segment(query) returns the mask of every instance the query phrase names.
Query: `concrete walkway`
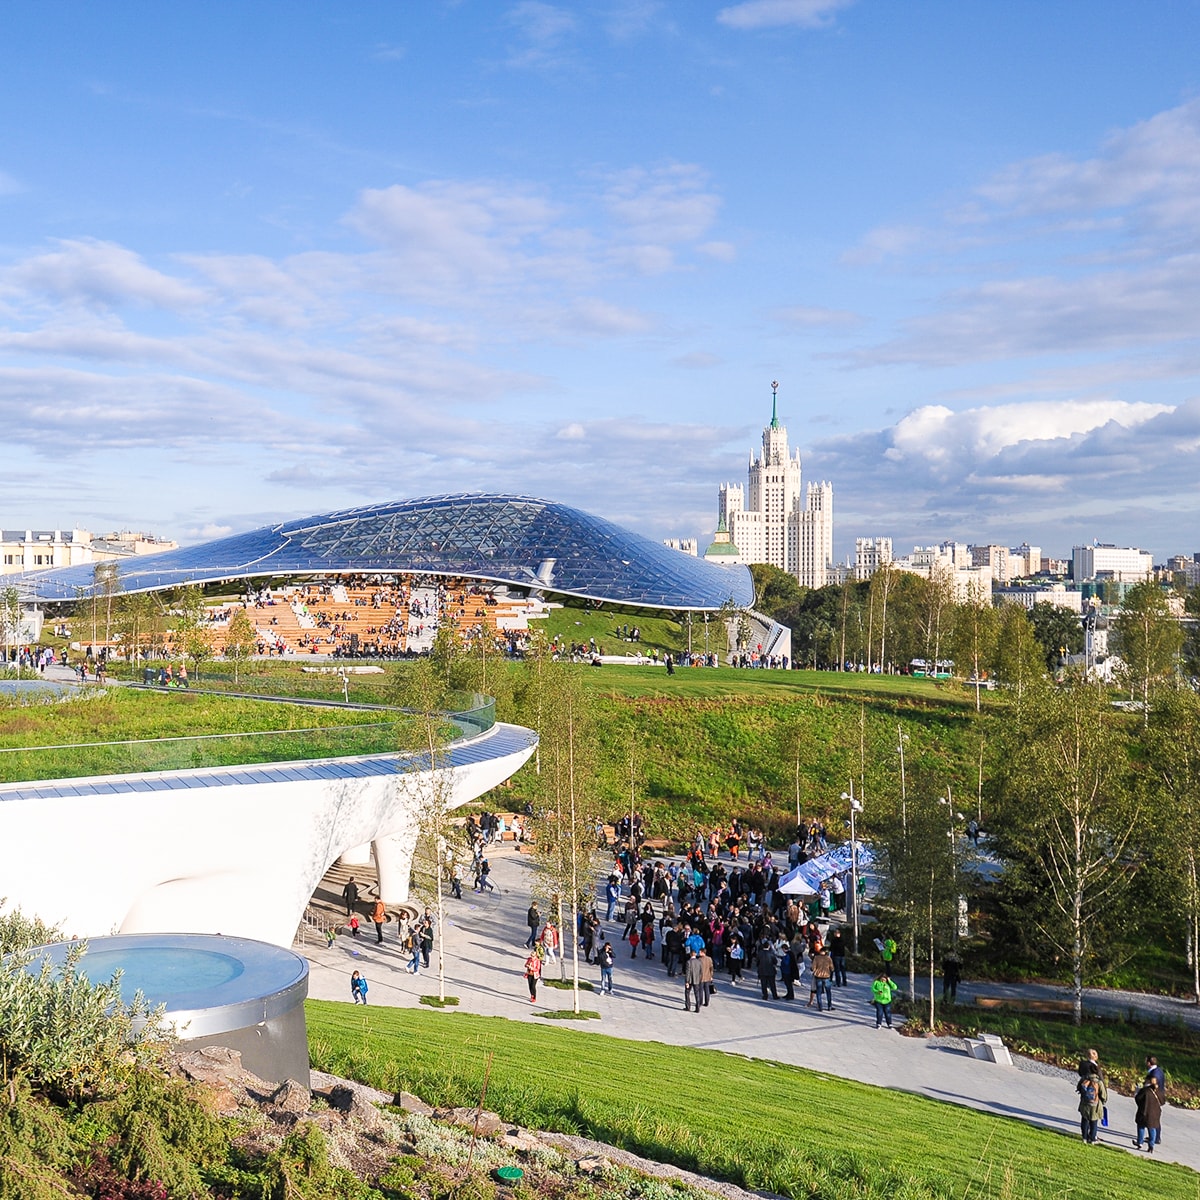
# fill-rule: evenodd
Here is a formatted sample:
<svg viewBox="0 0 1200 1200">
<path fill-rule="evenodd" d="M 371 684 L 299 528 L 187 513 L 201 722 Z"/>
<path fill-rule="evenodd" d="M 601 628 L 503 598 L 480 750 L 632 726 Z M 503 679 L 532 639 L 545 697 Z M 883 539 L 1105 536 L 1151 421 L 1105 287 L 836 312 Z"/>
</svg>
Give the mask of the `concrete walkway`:
<svg viewBox="0 0 1200 1200">
<path fill-rule="evenodd" d="M 754 978 L 735 988 L 718 976 L 718 993 L 702 1013 L 684 1013 L 682 979 L 668 979 L 659 958 L 630 960 L 628 945 L 618 945 L 613 996 L 582 992 L 581 1007 L 600 1011 L 603 1019 L 572 1026 L 591 1033 L 712 1049 L 791 1064 L 1021 1119 L 1077 1137 L 1079 1128 L 1073 1079 L 1026 1072 L 969 1058 L 963 1052 L 875 1027 L 868 976 L 851 976 L 847 988 L 835 989 L 833 1012 L 820 1014 L 807 1006 L 807 975 L 795 1001 L 762 1001 Z M 528 857 L 507 847 L 489 854 L 498 893 L 446 901 L 446 992 L 461 999 L 458 1011 L 536 1021 L 538 1010 L 570 1008 L 571 993 L 542 987 L 536 1005 L 530 1005 L 522 970 L 526 924 L 534 867 Z M 433 969 L 414 977 L 403 969 L 409 957 L 397 943 L 394 924 L 385 927 L 385 944 L 376 945 L 373 926 L 366 922 L 358 940 L 339 935 L 332 947 L 303 948 L 312 965 L 311 997 L 349 1002 L 349 972 L 358 968 L 368 977 L 372 1004 L 412 1007 L 421 995 L 437 993 L 436 952 Z M 1168 1108 L 1163 1117 L 1164 1146 L 1155 1156 L 1200 1170 L 1200 1112 Z M 1099 1133 L 1102 1143 L 1133 1151 L 1134 1109 L 1133 1099 L 1112 1094 L 1109 1104 L 1110 1126 Z M 598 986 L 600 972 L 580 959 L 580 977 Z M 610 941 L 621 933 L 619 921 L 603 927 Z M 557 965 L 547 964 L 548 976 L 556 977 Z"/>
</svg>

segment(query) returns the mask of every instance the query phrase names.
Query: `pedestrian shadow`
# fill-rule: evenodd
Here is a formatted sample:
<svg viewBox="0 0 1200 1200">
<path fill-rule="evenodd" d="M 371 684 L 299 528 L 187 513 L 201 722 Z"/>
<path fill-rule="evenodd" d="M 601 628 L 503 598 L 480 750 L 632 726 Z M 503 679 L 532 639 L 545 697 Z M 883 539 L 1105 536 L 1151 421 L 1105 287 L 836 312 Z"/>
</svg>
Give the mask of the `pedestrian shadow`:
<svg viewBox="0 0 1200 1200">
<path fill-rule="evenodd" d="M 970 1096 L 934 1088 L 922 1088 L 919 1093 L 977 1109 L 1007 1115 L 1034 1122 L 1048 1128 L 1079 1132 L 1079 1116 L 1066 1118 L 995 1101 L 980 1101 L 979 1096 Z"/>
</svg>

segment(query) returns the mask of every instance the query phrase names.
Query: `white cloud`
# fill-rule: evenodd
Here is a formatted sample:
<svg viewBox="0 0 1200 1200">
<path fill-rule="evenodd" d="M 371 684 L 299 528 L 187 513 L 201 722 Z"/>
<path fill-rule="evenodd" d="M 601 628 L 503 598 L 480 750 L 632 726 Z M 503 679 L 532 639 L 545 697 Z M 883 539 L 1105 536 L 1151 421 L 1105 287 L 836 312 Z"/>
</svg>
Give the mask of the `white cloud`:
<svg viewBox="0 0 1200 1200">
<path fill-rule="evenodd" d="M 562 46 L 576 28 L 576 19 L 569 11 L 538 0 L 522 0 L 506 13 L 506 20 L 521 36 L 524 44 L 510 53 L 506 65 L 518 69 L 560 66 L 564 60 Z"/>
<path fill-rule="evenodd" d="M 750 30 L 783 26 L 796 26 L 802 28 L 821 28 L 830 25 L 838 12 L 852 5 L 855 0 L 746 0 L 740 3 L 721 9 L 716 16 L 719 22 L 732 28 Z"/>
<path fill-rule="evenodd" d="M 970 215 L 976 218 L 1025 216 L 1037 214 L 1093 214 L 1137 212 L 1139 221 L 1156 230 L 1187 230 L 1194 234 L 1200 219 L 1200 100 L 1194 100 L 1127 128 L 1115 131 L 1103 143 L 1100 153 L 1088 159 L 1074 159 L 1058 153 L 1021 161 L 997 173 L 976 190 L 983 207 Z"/>
<path fill-rule="evenodd" d="M 611 177 L 605 198 L 609 211 L 633 241 L 669 245 L 694 241 L 704 236 L 711 227 L 720 208 L 720 197 L 710 189 L 706 172 L 692 164 L 677 163 L 655 169 L 632 168 Z"/>
<path fill-rule="evenodd" d="M 828 330 L 842 328 L 853 328 L 861 323 L 861 319 L 857 314 L 844 310 L 798 305 L 779 309 L 774 316 L 783 325 L 800 329 L 819 329 Z"/>
<path fill-rule="evenodd" d="M 885 456 L 896 463 L 923 460 L 927 465 L 950 466 L 976 465 L 994 457 L 1003 450 L 1026 443 L 1046 442 L 1088 433 L 1113 421 L 1127 430 L 1169 410 L 1168 406 L 1111 400 L 1101 401 L 1068 400 L 1016 403 L 998 407 L 981 407 L 955 412 L 941 405 L 924 405 L 905 416 L 891 429 L 891 445 Z"/>
<path fill-rule="evenodd" d="M 969 540 L 1039 540 L 1061 552 L 1097 532 L 1108 538 L 1141 545 L 1156 536 L 1160 552 L 1186 541 L 1200 525 L 1200 495 L 1194 485 L 1200 474 L 1200 398 L 1174 406 L 1102 400 L 1043 401 L 980 407 L 959 414 L 937 405 L 922 406 L 887 429 L 858 433 L 817 443 L 806 455 L 806 468 L 838 482 L 840 542 L 857 535 L 883 533 L 916 542 L 948 537 Z"/>
<path fill-rule="evenodd" d="M 0 287 L 23 289 L 40 297 L 77 304 L 116 306 L 129 303 L 175 311 L 193 308 L 208 298 L 206 292 L 196 286 L 148 266 L 139 255 L 117 244 L 91 239 L 58 240 L 56 250 L 31 257 L 0 274 Z"/>
</svg>

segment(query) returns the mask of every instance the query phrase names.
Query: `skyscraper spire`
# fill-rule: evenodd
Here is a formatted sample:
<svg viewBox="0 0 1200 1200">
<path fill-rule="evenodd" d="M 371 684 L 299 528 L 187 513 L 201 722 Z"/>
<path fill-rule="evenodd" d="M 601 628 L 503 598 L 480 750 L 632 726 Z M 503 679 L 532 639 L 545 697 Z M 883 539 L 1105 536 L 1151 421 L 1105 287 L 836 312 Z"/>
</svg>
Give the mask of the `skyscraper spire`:
<svg viewBox="0 0 1200 1200">
<path fill-rule="evenodd" d="M 772 416 L 769 428 L 776 429 L 780 428 L 777 416 L 777 389 L 779 385 L 777 381 L 772 381 Z"/>
</svg>

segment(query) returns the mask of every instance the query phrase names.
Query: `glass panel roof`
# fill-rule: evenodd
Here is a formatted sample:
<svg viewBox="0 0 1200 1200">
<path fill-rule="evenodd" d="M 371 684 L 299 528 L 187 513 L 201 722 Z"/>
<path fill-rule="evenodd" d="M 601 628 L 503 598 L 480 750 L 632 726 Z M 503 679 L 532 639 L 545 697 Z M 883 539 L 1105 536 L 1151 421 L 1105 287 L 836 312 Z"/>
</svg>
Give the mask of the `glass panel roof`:
<svg viewBox="0 0 1200 1200">
<path fill-rule="evenodd" d="M 182 585 L 295 575 L 354 573 L 462 576 L 619 604 L 676 610 L 716 610 L 729 601 L 743 607 L 753 603 L 753 585 L 745 566 L 719 566 L 675 550 L 595 516 L 555 502 L 522 496 L 457 494 L 372 505 L 289 522 L 177 550 L 117 562 L 123 590 L 129 592 L 158 590 Z M 92 565 L 32 573 L 20 579 L 22 590 L 35 600 L 69 600 L 91 593 Z"/>
</svg>

